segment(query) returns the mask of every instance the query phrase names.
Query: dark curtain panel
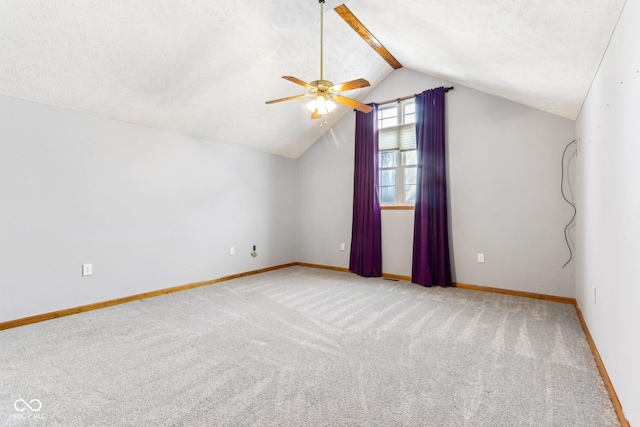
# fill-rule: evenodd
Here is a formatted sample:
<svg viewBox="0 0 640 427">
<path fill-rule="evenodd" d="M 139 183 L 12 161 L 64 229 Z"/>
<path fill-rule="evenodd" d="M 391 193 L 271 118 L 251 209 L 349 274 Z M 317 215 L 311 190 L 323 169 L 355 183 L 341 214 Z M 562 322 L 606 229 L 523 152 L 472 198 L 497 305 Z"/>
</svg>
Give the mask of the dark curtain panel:
<svg viewBox="0 0 640 427">
<path fill-rule="evenodd" d="M 444 87 L 425 91 L 416 97 L 416 123 L 418 160 L 413 251 L 412 274 L 412 282 L 425 286 L 452 286 L 449 246 L 445 143 L 445 92 Z"/>
<path fill-rule="evenodd" d="M 356 111 L 355 157 L 354 178 L 354 193 L 351 250 L 349 269 L 356 274 L 367 277 L 380 277 L 382 272 L 381 221 L 380 206 L 378 190 L 378 146 L 377 123 L 377 106 L 373 104 L 373 111 L 367 114 Z"/>
</svg>

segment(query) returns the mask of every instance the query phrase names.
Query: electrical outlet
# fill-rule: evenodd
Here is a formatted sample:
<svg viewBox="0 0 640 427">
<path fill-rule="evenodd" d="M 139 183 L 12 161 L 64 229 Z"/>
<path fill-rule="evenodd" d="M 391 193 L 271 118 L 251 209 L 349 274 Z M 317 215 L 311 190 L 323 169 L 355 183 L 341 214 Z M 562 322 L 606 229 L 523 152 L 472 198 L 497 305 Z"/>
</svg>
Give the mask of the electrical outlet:
<svg viewBox="0 0 640 427">
<path fill-rule="evenodd" d="M 82 276 L 88 276 L 92 275 L 92 264 L 83 264 L 82 267 Z"/>
<path fill-rule="evenodd" d="M 340 246 L 340 250 L 343 251 L 345 250 L 345 243 L 341 243 Z"/>
<path fill-rule="evenodd" d="M 478 253 L 477 256 L 477 262 L 479 263 L 483 263 L 485 262 L 485 258 L 483 253 Z"/>
<path fill-rule="evenodd" d="M 233 246 L 231 246 L 229 251 L 229 255 L 231 256 L 235 255 L 235 247 Z"/>
</svg>

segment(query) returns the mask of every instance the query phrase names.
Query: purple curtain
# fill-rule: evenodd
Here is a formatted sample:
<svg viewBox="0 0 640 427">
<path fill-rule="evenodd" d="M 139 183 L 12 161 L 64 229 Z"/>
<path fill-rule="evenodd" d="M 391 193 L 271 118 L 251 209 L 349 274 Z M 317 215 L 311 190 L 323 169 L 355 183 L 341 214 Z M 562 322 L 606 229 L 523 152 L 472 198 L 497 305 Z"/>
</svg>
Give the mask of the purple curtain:
<svg viewBox="0 0 640 427">
<path fill-rule="evenodd" d="M 354 191 L 352 233 L 349 270 L 357 274 L 366 277 L 380 277 L 382 272 L 381 219 L 378 189 L 378 146 L 377 123 L 377 105 L 373 104 L 373 111 L 367 114 L 356 111 L 355 157 L 354 178 Z"/>
<path fill-rule="evenodd" d="M 418 160 L 414 231 L 412 274 L 412 282 L 425 286 L 452 286 L 449 246 L 446 171 L 445 123 L 445 88 L 438 88 L 425 91 L 416 97 L 416 123 Z"/>
</svg>

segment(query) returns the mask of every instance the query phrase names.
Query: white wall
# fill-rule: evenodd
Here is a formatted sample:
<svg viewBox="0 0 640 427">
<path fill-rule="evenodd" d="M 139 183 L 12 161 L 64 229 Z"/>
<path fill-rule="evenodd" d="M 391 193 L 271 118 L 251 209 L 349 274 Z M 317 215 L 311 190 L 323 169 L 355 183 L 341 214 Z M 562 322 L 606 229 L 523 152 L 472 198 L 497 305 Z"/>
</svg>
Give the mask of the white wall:
<svg viewBox="0 0 640 427">
<path fill-rule="evenodd" d="M 295 261 L 295 161 L 288 159 L 6 97 L 0 97 L 0 322 L 115 298 L 224 276 Z M 81 278 L 82 263 L 93 263 L 94 275 Z M 249 254 L 255 243 L 259 256 L 253 259 Z M 231 245 L 236 246 L 236 256 L 228 256 Z"/>
<path fill-rule="evenodd" d="M 580 141 L 577 170 L 578 219 L 577 240 L 578 260 L 576 270 L 576 295 L 591 333 L 631 425 L 640 425 L 640 289 L 640 142 L 640 51 L 637 44 L 640 39 L 640 2 L 628 0 L 577 122 L 576 134 Z M 597 289 L 595 302 L 593 295 L 593 288 Z"/>
<path fill-rule="evenodd" d="M 455 89 L 447 94 L 447 112 L 452 240 L 455 280 L 464 283 L 564 296 L 574 296 L 573 262 L 563 269 L 568 254 L 562 231 L 573 213 L 560 194 L 560 158 L 565 145 L 574 138 L 574 122 L 455 84 Z M 353 176 L 354 114 L 350 113 L 298 160 L 299 178 L 297 248 L 299 261 L 348 268 L 352 212 Z M 407 276 L 411 273 L 411 245 L 413 225 L 413 211 L 383 211 L 383 272 Z M 370 93 L 366 102 L 387 100 L 451 83 L 401 68 L 394 72 Z M 486 264 L 476 263 L 479 251 L 486 255 Z M 347 242 L 347 252 L 339 251 L 339 242 Z"/>
<path fill-rule="evenodd" d="M 331 266 L 348 267 L 351 235 L 351 228 L 353 193 L 353 185 L 355 114 L 348 113 L 316 142 L 298 159 L 297 212 L 297 261 Z M 345 243 L 345 251 L 340 250 L 340 243 Z"/>
</svg>

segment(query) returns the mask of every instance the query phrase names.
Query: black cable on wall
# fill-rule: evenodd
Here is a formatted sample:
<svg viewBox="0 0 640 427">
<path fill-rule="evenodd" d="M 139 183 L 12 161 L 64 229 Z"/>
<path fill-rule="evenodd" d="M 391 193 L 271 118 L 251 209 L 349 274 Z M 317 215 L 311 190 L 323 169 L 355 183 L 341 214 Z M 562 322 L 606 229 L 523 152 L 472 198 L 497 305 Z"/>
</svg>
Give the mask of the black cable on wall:
<svg viewBox="0 0 640 427">
<path fill-rule="evenodd" d="M 565 241 L 569 250 L 570 255 L 568 260 L 563 266 L 563 268 L 572 260 L 573 254 L 570 243 L 569 244 L 568 231 L 569 227 L 573 224 L 577 214 L 577 209 L 574 203 L 567 198 L 564 192 L 565 161 L 565 156 L 568 149 L 572 144 L 576 143 L 577 140 L 573 140 L 566 146 L 563 152 L 561 160 L 561 184 L 560 182 L 562 196 L 567 203 L 572 206 L 574 211 L 573 215 L 571 219 L 564 229 L 564 233 Z"/>
</svg>

